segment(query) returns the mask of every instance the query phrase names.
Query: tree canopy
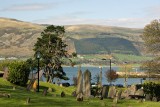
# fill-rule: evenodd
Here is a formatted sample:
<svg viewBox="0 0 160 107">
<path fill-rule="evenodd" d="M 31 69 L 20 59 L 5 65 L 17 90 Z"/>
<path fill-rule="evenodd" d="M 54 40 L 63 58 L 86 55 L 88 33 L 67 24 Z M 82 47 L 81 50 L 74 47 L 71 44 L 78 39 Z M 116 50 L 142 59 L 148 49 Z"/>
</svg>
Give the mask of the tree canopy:
<svg viewBox="0 0 160 107">
<path fill-rule="evenodd" d="M 155 20 L 153 21 L 149 24 L 144 27 L 144 31 L 142 37 L 143 41 L 144 39 L 145 45 L 147 48 L 148 52 L 150 52 L 154 54 L 159 54 L 160 52 L 160 47 L 159 49 L 160 45 L 160 21 L 159 20 Z"/>
<path fill-rule="evenodd" d="M 34 46 L 35 46 L 34 50 L 35 52 L 35 56 L 37 51 L 41 51 L 40 52 L 42 56 L 41 61 L 45 64 L 46 68 L 46 74 L 48 77 L 52 77 L 49 79 L 56 77 L 62 79 L 69 79 L 64 75 L 66 75 L 61 66 L 62 62 L 63 64 L 62 58 L 67 56 L 67 51 L 65 49 L 67 45 L 64 43 L 62 39 L 64 35 L 65 31 L 64 27 L 62 26 L 57 26 L 49 25 L 51 26 L 47 26 L 45 30 L 41 33 L 41 37 L 39 38 L 38 39 Z"/>
<path fill-rule="evenodd" d="M 160 64 L 160 60 L 159 62 L 160 56 L 159 58 L 160 50 L 160 20 L 153 20 L 152 22 L 144 27 L 144 31 L 142 37 L 143 41 L 144 40 L 147 51 L 148 52 L 154 54 L 154 58 L 155 57 L 153 60 L 145 62 L 144 64 L 143 62 L 142 69 L 148 70 L 146 71 L 150 72 L 156 72 L 156 73 L 160 72 L 160 67 L 159 69 Z"/>
</svg>

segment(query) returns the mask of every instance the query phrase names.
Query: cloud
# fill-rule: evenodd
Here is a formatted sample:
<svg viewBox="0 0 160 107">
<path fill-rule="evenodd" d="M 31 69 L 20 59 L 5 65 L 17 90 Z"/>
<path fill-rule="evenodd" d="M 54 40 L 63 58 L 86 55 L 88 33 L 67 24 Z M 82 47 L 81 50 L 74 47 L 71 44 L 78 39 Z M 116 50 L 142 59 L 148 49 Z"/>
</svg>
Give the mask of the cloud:
<svg viewBox="0 0 160 107">
<path fill-rule="evenodd" d="M 53 7 L 56 6 L 51 3 L 46 3 L 48 4 L 42 3 L 44 4 L 37 3 L 33 3 L 35 4 L 25 4 L 17 5 L 13 5 L 7 8 L 2 9 L 1 11 L 34 11 L 48 9 Z"/>
<path fill-rule="evenodd" d="M 86 18 L 70 17 L 52 17 L 52 18 L 37 20 L 33 21 L 34 23 L 45 24 L 63 25 L 69 25 L 84 24 L 93 24 L 98 25 L 113 26 L 125 27 L 134 28 L 144 28 L 145 25 L 149 23 L 153 20 L 155 19 L 149 18 L 126 18 L 110 19 L 94 19 Z"/>
</svg>

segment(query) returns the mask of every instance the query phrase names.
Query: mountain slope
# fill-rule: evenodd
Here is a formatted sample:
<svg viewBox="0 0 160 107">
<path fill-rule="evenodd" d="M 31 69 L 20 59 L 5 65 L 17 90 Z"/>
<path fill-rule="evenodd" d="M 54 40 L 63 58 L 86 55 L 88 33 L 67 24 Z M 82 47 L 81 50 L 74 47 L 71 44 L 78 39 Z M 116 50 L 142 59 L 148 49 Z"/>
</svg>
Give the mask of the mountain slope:
<svg viewBox="0 0 160 107">
<path fill-rule="evenodd" d="M 69 45 L 68 49 L 71 53 L 75 51 L 79 54 L 92 54 L 97 53 L 95 54 L 104 53 L 108 53 L 113 52 L 118 53 L 137 54 L 135 55 L 143 54 L 143 42 L 140 37 L 139 35 L 142 34 L 143 29 L 134 29 L 117 27 L 113 27 L 94 25 L 72 25 L 68 26 L 65 26 L 66 32 L 66 38 Z M 36 42 L 38 37 L 40 37 L 40 33 L 45 29 L 46 25 L 40 25 L 21 21 L 13 19 L 1 18 L 0 19 L 0 56 L 6 56 L 4 57 L 10 56 L 23 57 L 27 56 L 32 56 L 33 54 L 33 47 Z"/>
</svg>

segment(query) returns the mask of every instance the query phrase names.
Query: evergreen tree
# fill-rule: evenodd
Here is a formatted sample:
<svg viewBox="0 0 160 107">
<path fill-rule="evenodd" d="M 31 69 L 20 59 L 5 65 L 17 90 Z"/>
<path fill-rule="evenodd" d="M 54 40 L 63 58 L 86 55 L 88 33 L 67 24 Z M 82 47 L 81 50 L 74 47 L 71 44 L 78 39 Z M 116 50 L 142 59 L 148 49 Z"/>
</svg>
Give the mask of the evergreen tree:
<svg viewBox="0 0 160 107">
<path fill-rule="evenodd" d="M 41 38 L 38 38 L 38 39 L 34 46 L 35 46 L 34 50 L 36 56 L 36 52 L 39 51 L 42 55 L 42 60 L 41 60 L 45 65 L 46 66 L 45 73 L 47 77 L 48 82 L 53 80 L 54 76 L 55 77 L 62 79 L 69 79 L 66 77 L 66 73 L 63 70 L 63 69 L 61 65 L 63 63 L 62 59 L 63 57 L 67 57 L 67 51 L 65 49 L 67 45 L 63 42 L 62 38 L 64 35 L 65 31 L 64 27 L 60 26 L 55 26 L 51 25 L 47 27 L 46 28 L 41 34 Z"/>
</svg>

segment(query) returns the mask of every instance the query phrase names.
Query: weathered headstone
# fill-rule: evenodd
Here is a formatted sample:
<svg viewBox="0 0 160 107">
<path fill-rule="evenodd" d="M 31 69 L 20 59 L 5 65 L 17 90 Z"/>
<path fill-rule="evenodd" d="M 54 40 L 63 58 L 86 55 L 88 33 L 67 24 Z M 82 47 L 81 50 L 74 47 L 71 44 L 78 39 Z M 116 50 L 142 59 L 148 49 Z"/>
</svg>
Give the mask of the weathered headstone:
<svg viewBox="0 0 160 107">
<path fill-rule="evenodd" d="M 128 99 L 129 98 L 128 89 L 124 89 L 126 90 L 122 91 L 121 96 L 122 100 L 124 98 Z"/>
<path fill-rule="evenodd" d="M 91 94 L 91 81 L 90 83 L 91 79 L 91 74 L 89 70 L 86 70 L 84 73 L 84 86 L 85 90 L 84 88 L 84 94 L 86 98 L 89 98 Z"/>
<path fill-rule="evenodd" d="M 82 77 L 83 79 L 82 72 L 81 70 L 78 71 L 77 80 L 77 87 L 76 91 L 77 99 L 76 97 L 77 101 L 83 101 L 83 81 Z"/>
<path fill-rule="evenodd" d="M 116 96 L 115 98 L 114 96 L 113 103 L 117 104 L 118 102 L 118 97 Z"/>
<path fill-rule="evenodd" d="M 0 97 L 5 97 L 10 98 L 12 96 L 10 94 L 4 93 L 0 93 Z"/>
<path fill-rule="evenodd" d="M 152 99 L 152 95 L 150 94 L 146 94 L 145 97 L 146 102 L 147 101 L 151 101 Z"/>
<path fill-rule="evenodd" d="M 52 92 L 52 88 L 49 87 L 47 91 L 50 92 Z"/>
<path fill-rule="evenodd" d="M 13 90 L 17 89 L 16 88 L 16 86 L 13 86 Z"/>
<path fill-rule="evenodd" d="M 8 73 L 9 75 L 8 68 L 9 67 L 5 67 L 4 70 L 3 78 L 6 79 L 8 78 Z"/>
<path fill-rule="evenodd" d="M 76 91 L 73 91 L 71 95 L 74 97 L 76 97 Z"/>
<path fill-rule="evenodd" d="M 62 91 L 61 93 L 61 97 L 65 97 L 65 92 Z"/>
<path fill-rule="evenodd" d="M 115 86 L 111 86 L 109 89 L 108 96 L 108 98 L 114 98 L 116 94 L 116 90 Z"/>
<path fill-rule="evenodd" d="M 143 89 L 138 89 L 135 93 L 135 95 L 144 96 L 144 93 Z"/>
<path fill-rule="evenodd" d="M 47 95 L 47 89 L 44 89 L 42 95 L 45 96 Z"/>
<path fill-rule="evenodd" d="M 102 96 L 103 98 L 107 98 L 109 89 L 109 86 L 103 86 L 102 91 Z"/>
<path fill-rule="evenodd" d="M 122 90 L 118 90 L 116 93 L 117 100 L 121 99 Z"/>
<path fill-rule="evenodd" d="M 157 102 L 158 101 L 157 97 L 153 97 L 152 100 L 152 101 Z"/>
<path fill-rule="evenodd" d="M 26 100 L 26 104 L 29 104 L 30 102 L 30 98 L 29 96 Z"/>
<path fill-rule="evenodd" d="M 129 87 L 128 90 L 128 94 L 131 95 L 135 95 L 135 93 L 137 90 L 136 86 L 135 85 L 131 85 L 130 89 Z"/>
</svg>

